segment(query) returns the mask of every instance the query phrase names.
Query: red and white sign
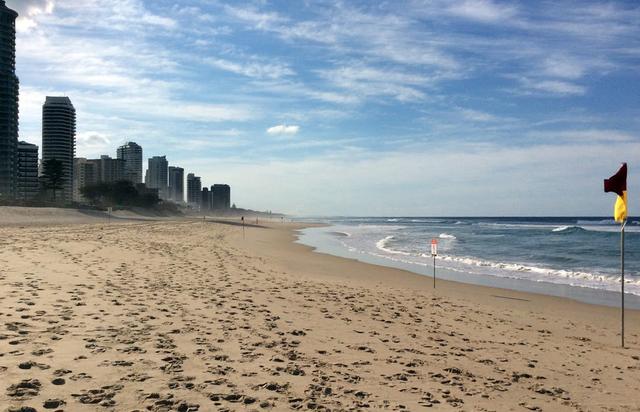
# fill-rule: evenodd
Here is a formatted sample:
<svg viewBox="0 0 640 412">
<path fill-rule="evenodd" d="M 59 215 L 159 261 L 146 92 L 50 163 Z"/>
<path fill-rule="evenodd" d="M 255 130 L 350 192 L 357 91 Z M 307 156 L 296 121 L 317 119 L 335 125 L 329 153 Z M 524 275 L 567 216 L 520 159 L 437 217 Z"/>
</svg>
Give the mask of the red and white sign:
<svg viewBox="0 0 640 412">
<path fill-rule="evenodd" d="M 437 239 L 432 239 L 431 244 L 431 255 L 433 256 L 437 256 L 437 249 L 438 243 Z"/>
</svg>

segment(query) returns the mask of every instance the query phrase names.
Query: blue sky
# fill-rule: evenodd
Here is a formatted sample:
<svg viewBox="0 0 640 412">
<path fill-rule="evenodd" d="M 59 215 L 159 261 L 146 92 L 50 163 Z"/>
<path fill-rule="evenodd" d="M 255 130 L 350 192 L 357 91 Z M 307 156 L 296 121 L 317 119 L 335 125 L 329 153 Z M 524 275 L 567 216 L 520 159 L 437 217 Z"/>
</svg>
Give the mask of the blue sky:
<svg viewBox="0 0 640 412">
<path fill-rule="evenodd" d="M 629 162 L 630 212 L 638 214 L 640 182 L 635 171 L 640 162 L 640 7 L 637 2 L 444 0 L 364 1 L 82 0 L 7 0 L 7 5 L 18 10 L 18 73 L 21 83 L 20 139 L 41 144 L 41 106 L 46 95 L 68 94 L 78 111 L 78 156 L 115 155 L 116 147 L 129 139 L 140 143 L 147 156 L 166 155 L 171 163 L 203 177 L 204 184 L 230 183 L 234 202 L 240 206 L 310 215 L 609 215 L 615 199 L 602 191 L 602 179 L 614 173 L 622 161 Z"/>
</svg>

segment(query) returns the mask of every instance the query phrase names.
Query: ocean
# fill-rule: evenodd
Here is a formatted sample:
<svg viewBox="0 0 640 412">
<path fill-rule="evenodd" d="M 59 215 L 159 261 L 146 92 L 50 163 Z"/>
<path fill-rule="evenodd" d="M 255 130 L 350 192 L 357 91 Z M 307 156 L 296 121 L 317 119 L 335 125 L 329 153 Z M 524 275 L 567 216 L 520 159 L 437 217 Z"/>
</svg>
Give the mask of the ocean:
<svg viewBox="0 0 640 412">
<path fill-rule="evenodd" d="M 325 223 L 326 227 L 305 229 L 300 234 L 299 242 L 313 247 L 320 252 L 358 259 L 366 262 L 401 268 L 425 275 L 431 275 L 433 268 L 430 246 L 432 239 L 438 240 L 438 255 L 436 264 L 440 277 L 451 280 L 568 297 L 592 303 L 619 305 L 620 277 L 620 226 L 611 219 L 599 217 L 566 218 L 552 217 L 510 218 L 428 218 L 412 217 L 354 218 L 338 218 L 308 219 Z M 630 305 L 640 307 L 640 218 L 630 218 L 626 228 L 625 290 L 630 296 Z"/>
</svg>

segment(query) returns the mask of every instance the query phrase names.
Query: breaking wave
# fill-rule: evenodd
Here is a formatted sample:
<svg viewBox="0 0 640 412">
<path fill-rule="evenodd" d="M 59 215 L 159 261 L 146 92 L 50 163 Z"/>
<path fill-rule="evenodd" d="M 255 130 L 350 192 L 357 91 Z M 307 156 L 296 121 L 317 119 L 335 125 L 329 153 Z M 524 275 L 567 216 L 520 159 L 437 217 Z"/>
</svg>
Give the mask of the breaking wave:
<svg viewBox="0 0 640 412">
<path fill-rule="evenodd" d="M 409 253 L 392 249 L 388 247 L 388 243 L 396 238 L 394 237 L 396 236 L 388 236 L 376 242 L 376 248 L 385 252 L 393 254 L 396 254 L 408 256 L 411 254 Z"/>
</svg>

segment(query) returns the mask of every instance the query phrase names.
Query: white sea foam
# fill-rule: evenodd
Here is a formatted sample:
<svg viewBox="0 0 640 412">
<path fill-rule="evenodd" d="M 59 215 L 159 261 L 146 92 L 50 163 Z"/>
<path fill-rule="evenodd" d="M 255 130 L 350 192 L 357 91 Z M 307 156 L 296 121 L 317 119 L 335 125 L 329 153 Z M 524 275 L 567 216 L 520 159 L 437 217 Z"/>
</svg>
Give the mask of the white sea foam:
<svg viewBox="0 0 640 412">
<path fill-rule="evenodd" d="M 444 239 L 453 240 L 457 239 L 456 236 L 449 234 L 445 233 L 441 233 L 439 236 L 440 239 Z"/>
<path fill-rule="evenodd" d="M 589 230 L 580 226 L 568 225 L 564 226 L 560 226 L 553 229 L 552 232 L 556 232 L 556 233 L 560 232 L 577 231 L 582 231 Z"/>
<path fill-rule="evenodd" d="M 438 257 L 441 261 L 470 266 L 491 269 L 489 272 L 479 272 L 495 276 L 555 283 L 564 283 L 575 286 L 582 286 L 615 290 L 619 287 L 620 278 L 616 275 L 611 275 L 578 271 L 553 269 L 523 264 L 496 262 L 474 258 L 466 257 L 458 257 L 442 255 Z M 625 283 L 635 288 L 629 291 L 631 293 L 640 294 L 640 277 L 632 277 L 627 279 Z M 457 267 L 451 267 L 453 270 Z"/>
<path fill-rule="evenodd" d="M 478 222 L 473 225 L 493 227 L 503 229 L 541 229 L 554 228 L 558 225 L 548 224 L 539 224 L 517 223 L 507 223 L 485 222 Z"/>
<path fill-rule="evenodd" d="M 614 221 L 616 220 L 610 219 L 605 219 L 601 220 L 596 220 L 598 221 L 592 220 L 578 220 L 577 223 L 579 225 L 615 225 L 619 224 Z"/>
</svg>

